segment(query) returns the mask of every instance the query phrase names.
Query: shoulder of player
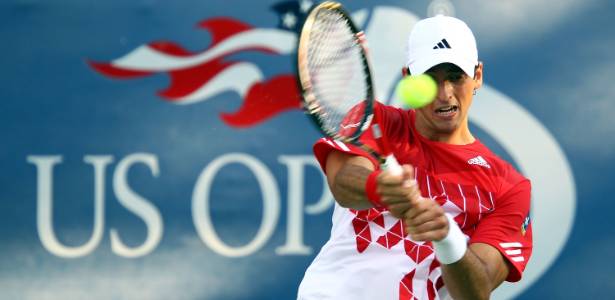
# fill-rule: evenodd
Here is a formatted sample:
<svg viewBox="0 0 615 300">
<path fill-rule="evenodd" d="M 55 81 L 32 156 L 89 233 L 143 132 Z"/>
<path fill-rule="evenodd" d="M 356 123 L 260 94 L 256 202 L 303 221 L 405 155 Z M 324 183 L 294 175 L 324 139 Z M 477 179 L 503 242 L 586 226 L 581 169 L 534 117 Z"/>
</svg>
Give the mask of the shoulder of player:
<svg viewBox="0 0 615 300">
<path fill-rule="evenodd" d="M 391 105 L 385 104 L 375 100 L 374 104 L 374 108 L 375 110 L 379 110 L 379 112 L 384 114 L 388 116 L 389 114 L 406 115 L 408 114 L 409 110 L 408 110 Z"/>
<path fill-rule="evenodd" d="M 499 189 L 500 193 L 504 193 L 511 188 L 526 181 L 529 182 L 529 179 L 522 175 L 511 163 L 500 157 L 494 153 L 489 149 L 485 146 L 481 144 L 482 148 L 480 152 L 484 159 L 489 165 L 490 167 L 487 172 L 492 176 L 496 178 L 499 182 Z"/>
<path fill-rule="evenodd" d="M 411 120 L 411 116 L 408 110 L 397 107 L 376 102 L 375 109 L 378 113 L 380 125 L 385 128 L 385 131 L 391 136 L 404 136 L 409 132 L 407 132 L 412 124 Z"/>
<path fill-rule="evenodd" d="M 517 172 L 512 164 L 498 156 L 498 155 L 494 153 L 486 146 L 479 141 L 477 141 L 476 145 L 477 146 L 473 147 L 476 151 L 475 155 L 484 159 L 488 163 L 490 167 L 489 169 L 501 176 L 507 175 L 509 174 L 513 175 Z"/>
</svg>

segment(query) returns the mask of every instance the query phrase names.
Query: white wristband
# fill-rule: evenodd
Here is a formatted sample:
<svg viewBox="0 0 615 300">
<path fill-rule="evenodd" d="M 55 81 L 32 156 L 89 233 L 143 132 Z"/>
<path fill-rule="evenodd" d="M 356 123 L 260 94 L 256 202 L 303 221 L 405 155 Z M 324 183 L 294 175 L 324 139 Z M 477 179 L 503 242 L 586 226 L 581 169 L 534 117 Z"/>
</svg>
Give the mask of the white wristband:
<svg viewBox="0 0 615 300">
<path fill-rule="evenodd" d="M 450 264 L 454 263 L 458 261 L 464 256 L 467 249 L 467 244 L 465 236 L 455 221 L 450 215 L 446 213 L 446 216 L 449 222 L 449 231 L 446 237 L 442 240 L 433 242 L 436 257 L 441 264 Z"/>
</svg>

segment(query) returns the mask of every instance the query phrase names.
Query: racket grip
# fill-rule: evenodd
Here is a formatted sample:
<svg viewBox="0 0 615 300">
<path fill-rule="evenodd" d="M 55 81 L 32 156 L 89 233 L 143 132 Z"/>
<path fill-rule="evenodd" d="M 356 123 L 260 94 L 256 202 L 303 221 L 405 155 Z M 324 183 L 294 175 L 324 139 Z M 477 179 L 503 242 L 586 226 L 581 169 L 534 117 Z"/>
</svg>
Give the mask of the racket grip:
<svg viewBox="0 0 615 300">
<path fill-rule="evenodd" d="M 389 154 L 386 158 L 384 163 L 380 167 L 385 171 L 397 176 L 402 174 L 403 170 L 401 166 L 393 155 L 394 154 Z"/>
</svg>

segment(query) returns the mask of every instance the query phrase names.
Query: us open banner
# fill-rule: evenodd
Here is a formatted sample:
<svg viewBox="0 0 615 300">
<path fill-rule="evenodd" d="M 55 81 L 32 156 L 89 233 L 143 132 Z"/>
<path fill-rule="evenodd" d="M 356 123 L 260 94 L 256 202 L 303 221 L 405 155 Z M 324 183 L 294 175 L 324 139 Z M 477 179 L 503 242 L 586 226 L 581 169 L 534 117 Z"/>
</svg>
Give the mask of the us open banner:
<svg viewBox="0 0 615 300">
<path fill-rule="evenodd" d="M 2 46 L 0 62 L 0 137 L 0 299 L 294 299 L 305 270 L 330 234 L 333 200 L 310 146 L 321 136 L 301 110 L 294 70 L 297 33 L 313 1 L 67 1 L 6 0 L 0 6 Z M 608 1 L 430 1 L 344 1 L 356 23 L 366 31 L 379 101 L 398 106 L 394 88 L 405 60 L 405 40 L 417 20 L 440 13 L 464 19 L 476 34 L 480 60 L 485 63 L 484 85 L 475 97 L 470 117 L 472 129 L 478 138 L 532 180 L 533 192 L 531 217 L 534 231 L 534 253 L 520 283 L 502 285 L 494 294 L 493 299 L 606 299 L 615 294 L 614 269 L 608 265 L 615 257 L 614 187 L 610 175 L 615 166 L 615 122 L 610 113 L 615 110 L 615 85 L 610 83 L 615 63 L 612 52 L 615 42 L 611 24 L 615 5 Z"/>
</svg>

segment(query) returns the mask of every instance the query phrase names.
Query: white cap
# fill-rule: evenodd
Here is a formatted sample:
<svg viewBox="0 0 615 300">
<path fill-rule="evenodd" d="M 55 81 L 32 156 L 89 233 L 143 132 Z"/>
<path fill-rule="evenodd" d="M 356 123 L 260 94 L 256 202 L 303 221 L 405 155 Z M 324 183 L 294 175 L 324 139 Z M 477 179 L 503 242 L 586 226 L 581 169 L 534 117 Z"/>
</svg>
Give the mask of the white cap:
<svg viewBox="0 0 615 300">
<path fill-rule="evenodd" d="M 452 63 L 458 66 L 470 77 L 474 77 L 474 71 L 475 67 L 478 63 L 478 55 L 475 37 L 469 27 L 462 21 L 452 17 L 437 15 L 437 16 L 421 20 L 415 24 L 409 36 L 408 40 L 407 65 L 411 74 L 414 75 L 422 74 L 433 66 L 443 63 Z"/>
</svg>

